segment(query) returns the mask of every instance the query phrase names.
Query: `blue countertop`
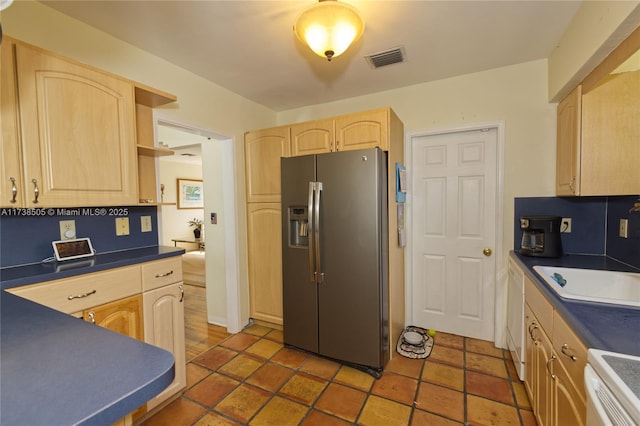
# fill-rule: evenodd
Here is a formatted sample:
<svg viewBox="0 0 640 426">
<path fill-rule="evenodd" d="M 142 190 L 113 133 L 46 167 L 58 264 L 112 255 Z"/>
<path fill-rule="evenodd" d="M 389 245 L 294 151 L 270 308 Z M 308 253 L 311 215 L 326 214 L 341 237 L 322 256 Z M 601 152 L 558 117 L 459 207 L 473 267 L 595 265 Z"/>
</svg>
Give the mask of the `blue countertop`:
<svg viewBox="0 0 640 426">
<path fill-rule="evenodd" d="M 185 249 L 167 246 L 151 246 L 141 248 L 98 254 L 92 258 L 59 262 L 38 263 L 13 267 L 0 268 L 0 290 L 13 287 L 89 273 L 146 262 L 183 254 Z"/>
<path fill-rule="evenodd" d="M 638 339 L 638 330 L 640 330 L 640 308 L 601 303 L 574 301 L 563 299 L 556 294 L 543 279 L 532 268 L 536 265 L 622 271 L 627 272 L 640 272 L 634 268 L 607 257 L 588 255 L 565 255 L 560 258 L 544 258 L 523 256 L 513 251 L 509 254 L 522 268 L 525 273 L 533 282 L 586 346 L 592 348 L 633 355 L 640 356 L 640 339 Z"/>
<path fill-rule="evenodd" d="M 6 292 L 0 290 L 0 425 L 109 425 L 131 412 L 161 392 L 174 380 L 174 355 L 162 349 L 94 325 Z M 60 270 L 55 263 L 30 265 L 1 269 L 0 276 L 2 289 L 134 264 L 182 254 L 184 250 L 171 247 L 151 247 L 140 249 L 97 255 L 90 264 L 80 264 Z"/>
</svg>

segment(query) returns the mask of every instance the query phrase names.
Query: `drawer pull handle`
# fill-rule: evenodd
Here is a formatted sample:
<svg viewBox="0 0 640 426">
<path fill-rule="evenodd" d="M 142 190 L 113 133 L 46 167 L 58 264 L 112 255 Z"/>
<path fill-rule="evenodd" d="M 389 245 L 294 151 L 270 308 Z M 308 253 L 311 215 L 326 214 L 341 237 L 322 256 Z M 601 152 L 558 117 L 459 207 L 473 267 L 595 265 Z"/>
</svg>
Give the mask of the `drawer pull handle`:
<svg viewBox="0 0 640 426">
<path fill-rule="evenodd" d="M 155 278 L 161 278 L 169 276 L 173 274 L 175 272 L 172 270 L 166 273 L 160 273 L 155 275 Z"/>
<path fill-rule="evenodd" d="M 180 301 L 178 302 L 182 303 L 184 299 L 184 290 L 183 285 L 180 285 L 179 288 L 181 294 Z"/>
<path fill-rule="evenodd" d="M 95 313 L 92 311 L 91 310 L 88 314 L 91 323 L 94 324 L 96 323 L 95 318 Z"/>
<path fill-rule="evenodd" d="M 533 323 L 528 327 L 528 329 L 530 336 L 530 337 L 533 342 L 537 342 L 537 340 L 535 336 L 534 335 L 534 331 L 539 328 L 538 327 L 537 324 Z"/>
<path fill-rule="evenodd" d="M 36 179 L 32 179 L 32 183 L 34 184 L 34 199 L 32 202 L 35 204 L 37 204 L 40 191 L 38 185 L 38 183 Z"/>
<path fill-rule="evenodd" d="M 575 362 L 577 359 L 578 358 L 574 355 L 566 352 L 569 349 L 568 344 L 564 343 L 561 348 L 561 353 L 569 358 L 573 361 Z"/>
<path fill-rule="evenodd" d="M 550 365 L 556 358 L 555 354 L 553 354 L 549 359 L 546 364 L 547 371 L 548 371 L 550 375 L 553 380 L 556 380 L 557 376 L 554 374 L 553 373 L 550 367 Z"/>
<path fill-rule="evenodd" d="M 17 192 L 17 187 L 15 181 L 16 181 L 14 177 L 10 177 L 9 179 L 11 182 L 12 183 L 11 188 L 12 197 L 10 201 L 11 204 L 16 203 Z"/>
<path fill-rule="evenodd" d="M 70 295 L 68 296 L 68 300 L 71 300 L 79 298 L 84 298 L 96 293 L 96 292 L 95 288 L 94 290 L 90 292 L 77 295 Z"/>
</svg>

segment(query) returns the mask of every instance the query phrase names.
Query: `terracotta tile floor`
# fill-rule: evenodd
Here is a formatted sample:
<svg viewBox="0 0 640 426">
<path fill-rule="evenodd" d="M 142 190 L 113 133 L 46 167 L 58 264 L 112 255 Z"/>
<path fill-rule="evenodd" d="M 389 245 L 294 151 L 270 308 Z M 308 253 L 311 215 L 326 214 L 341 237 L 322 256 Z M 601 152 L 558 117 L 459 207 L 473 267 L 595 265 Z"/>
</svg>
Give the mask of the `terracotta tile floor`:
<svg viewBox="0 0 640 426">
<path fill-rule="evenodd" d="M 187 366 L 188 385 L 182 396 L 146 421 L 143 425 L 195 425 L 200 426 L 248 424 L 253 425 L 347 425 L 351 424 L 388 426 L 397 425 L 536 425 L 523 384 L 518 379 L 508 351 L 497 349 L 489 342 L 443 333 L 437 333 L 431 356 L 425 360 L 409 359 L 396 354 L 378 380 L 363 372 L 331 361 L 283 346 L 282 332 L 261 326 L 253 326 L 229 337 L 190 361 Z"/>
</svg>

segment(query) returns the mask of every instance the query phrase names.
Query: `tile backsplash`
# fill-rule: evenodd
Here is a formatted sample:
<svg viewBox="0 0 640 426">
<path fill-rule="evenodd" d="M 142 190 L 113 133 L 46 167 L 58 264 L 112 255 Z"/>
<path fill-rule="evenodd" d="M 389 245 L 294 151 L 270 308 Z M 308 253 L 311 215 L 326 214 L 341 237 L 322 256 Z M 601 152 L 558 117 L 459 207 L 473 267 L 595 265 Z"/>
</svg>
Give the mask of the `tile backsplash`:
<svg viewBox="0 0 640 426">
<path fill-rule="evenodd" d="M 101 253 L 158 245 L 157 206 L 127 206 L 121 207 L 60 208 L 42 209 L 39 216 L 33 216 L 34 209 L 0 209 L 0 267 L 6 267 L 36 263 L 54 255 L 51 242 L 60 239 L 59 222 L 63 220 L 75 220 L 77 238 L 89 237 L 96 252 Z M 116 236 L 115 217 L 128 217 L 130 234 L 125 236 Z M 152 232 L 141 232 L 141 216 L 151 216 Z"/>
<path fill-rule="evenodd" d="M 605 255 L 640 269 L 640 211 L 629 212 L 638 200 L 637 196 L 606 197 L 540 197 L 516 198 L 514 206 L 514 250 L 518 250 L 520 246 L 522 235 L 519 224 L 520 217 L 531 215 L 553 215 L 572 219 L 572 233 L 561 233 L 562 244 L 564 252 L 568 254 L 582 254 Z M 628 238 L 622 238 L 618 236 L 619 224 L 620 219 L 628 219 Z"/>
</svg>

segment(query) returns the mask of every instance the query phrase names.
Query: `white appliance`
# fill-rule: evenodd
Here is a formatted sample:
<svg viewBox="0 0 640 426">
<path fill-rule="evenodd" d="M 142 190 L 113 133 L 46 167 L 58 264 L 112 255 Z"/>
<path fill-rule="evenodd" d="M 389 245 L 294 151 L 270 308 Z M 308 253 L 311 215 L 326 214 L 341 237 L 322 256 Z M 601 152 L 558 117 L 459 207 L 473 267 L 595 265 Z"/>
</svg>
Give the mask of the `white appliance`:
<svg viewBox="0 0 640 426">
<path fill-rule="evenodd" d="M 585 370 L 585 385 L 587 396 L 587 426 L 632 426 L 640 424 L 640 357 L 593 349 L 589 349 L 587 363 Z"/>
<path fill-rule="evenodd" d="M 507 317 L 507 344 L 511 354 L 519 379 L 524 381 L 525 358 L 524 305 L 524 275 L 521 269 L 516 265 L 514 260 L 509 257 L 508 270 L 508 294 Z"/>
</svg>

